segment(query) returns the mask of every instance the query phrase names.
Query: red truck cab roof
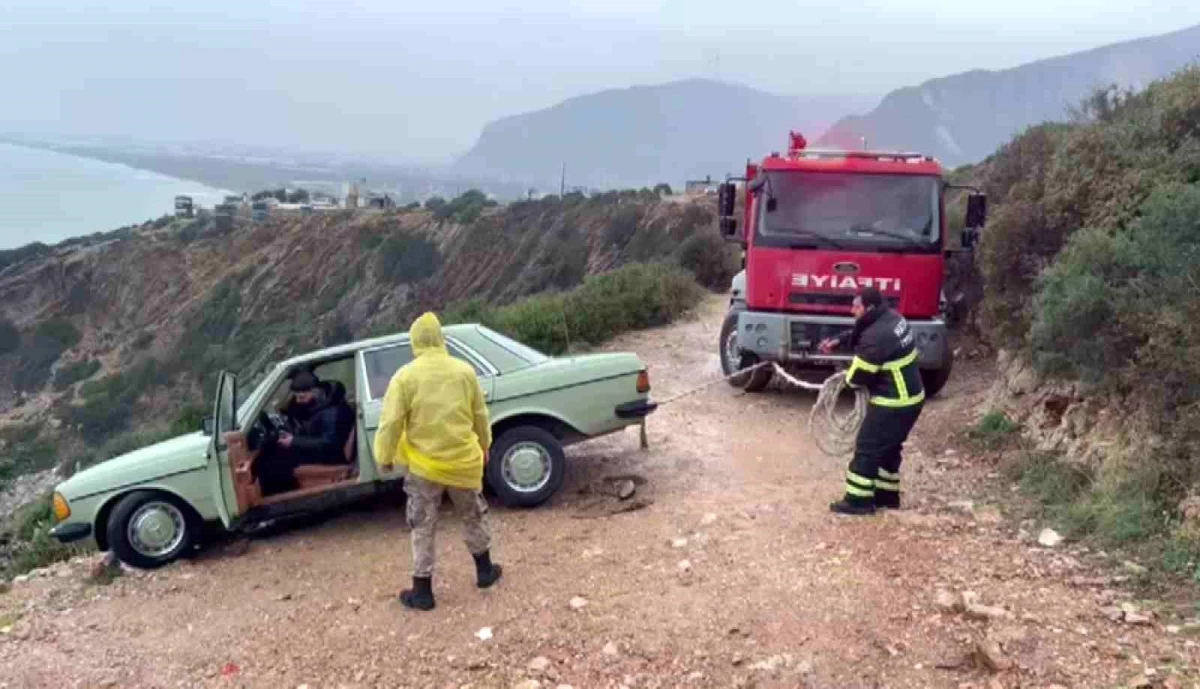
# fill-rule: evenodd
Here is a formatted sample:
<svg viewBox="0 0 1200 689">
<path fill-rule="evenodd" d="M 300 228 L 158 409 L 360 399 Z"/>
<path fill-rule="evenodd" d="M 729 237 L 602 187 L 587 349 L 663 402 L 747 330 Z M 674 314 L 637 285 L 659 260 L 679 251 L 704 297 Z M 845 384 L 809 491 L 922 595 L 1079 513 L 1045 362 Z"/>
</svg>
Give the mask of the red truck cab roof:
<svg viewBox="0 0 1200 689">
<path fill-rule="evenodd" d="M 764 158 L 760 165 L 748 165 L 748 177 L 752 178 L 757 170 L 768 171 L 785 171 L 794 170 L 812 172 L 834 172 L 864 174 L 902 174 L 939 176 L 943 175 L 943 168 L 937 160 L 927 155 L 909 152 L 826 149 L 809 149 L 803 136 L 793 131 L 790 135 L 789 150 L 785 156 L 775 152 Z"/>
</svg>

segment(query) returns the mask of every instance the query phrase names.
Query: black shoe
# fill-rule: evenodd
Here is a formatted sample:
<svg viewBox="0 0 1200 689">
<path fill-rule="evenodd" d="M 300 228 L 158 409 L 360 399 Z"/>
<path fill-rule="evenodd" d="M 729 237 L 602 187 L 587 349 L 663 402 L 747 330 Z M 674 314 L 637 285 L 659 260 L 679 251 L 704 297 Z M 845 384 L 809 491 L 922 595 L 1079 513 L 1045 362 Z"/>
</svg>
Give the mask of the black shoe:
<svg viewBox="0 0 1200 689">
<path fill-rule="evenodd" d="M 432 591 L 432 582 L 431 577 L 413 577 L 413 589 L 405 590 L 400 594 L 400 600 L 403 605 L 411 609 L 429 611 L 435 608 L 435 600 Z"/>
<path fill-rule="evenodd" d="M 502 574 L 502 566 L 492 563 L 490 557 L 490 551 L 486 551 L 479 555 L 474 555 L 477 574 L 477 586 L 482 589 L 489 588 L 501 578 Z"/>
<path fill-rule="evenodd" d="M 901 509 L 900 493 L 895 491 L 881 490 L 877 490 L 874 500 L 874 504 L 876 508 L 891 509 Z"/>
<path fill-rule="evenodd" d="M 860 516 L 866 516 L 875 514 L 876 508 L 873 499 L 869 498 L 859 498 L 847 496 L 841 500 L 830 504 L 829 508 L 831 512 L 847 515 Z"/>
</svg>

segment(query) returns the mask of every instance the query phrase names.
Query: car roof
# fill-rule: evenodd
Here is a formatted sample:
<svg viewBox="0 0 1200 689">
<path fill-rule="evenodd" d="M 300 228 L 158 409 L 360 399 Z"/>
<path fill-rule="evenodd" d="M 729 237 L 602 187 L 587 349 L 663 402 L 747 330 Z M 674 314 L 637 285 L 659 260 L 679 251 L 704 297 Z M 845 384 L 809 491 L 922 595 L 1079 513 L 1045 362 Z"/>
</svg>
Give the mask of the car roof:
<svg viewBox="0 0 1200 689">
<path fill-rule="evenodd" d="M 280 362 L 279 366 L 290 367 L 307 362 L 326 359 L 354 353 L 359 350 L 407 342 L 408 332 L 404 331 L 395 334 L 365 339 L 299 355 Z M 443 326 L 442 330 L 444 336 L 458 339 L 477 332 L 479 325 L 474 323 Z"/>
</svg>

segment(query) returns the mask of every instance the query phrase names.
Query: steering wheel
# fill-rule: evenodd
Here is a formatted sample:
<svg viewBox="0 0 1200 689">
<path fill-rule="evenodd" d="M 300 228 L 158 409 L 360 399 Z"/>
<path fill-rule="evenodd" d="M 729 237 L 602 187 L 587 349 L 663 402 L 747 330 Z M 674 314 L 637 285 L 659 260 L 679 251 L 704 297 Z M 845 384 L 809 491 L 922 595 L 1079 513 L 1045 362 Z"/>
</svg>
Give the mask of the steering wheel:
<svg viewBox="0 0 1200 689">
<path fill-rule="evenodd" d="M 255 423 L 247 435 L 247 446 L 252 451 L 273 447 L 277 442 L 281 431 L 285 428 L 285 424 L 266 411 L 260 411 Z"/>
</svg>

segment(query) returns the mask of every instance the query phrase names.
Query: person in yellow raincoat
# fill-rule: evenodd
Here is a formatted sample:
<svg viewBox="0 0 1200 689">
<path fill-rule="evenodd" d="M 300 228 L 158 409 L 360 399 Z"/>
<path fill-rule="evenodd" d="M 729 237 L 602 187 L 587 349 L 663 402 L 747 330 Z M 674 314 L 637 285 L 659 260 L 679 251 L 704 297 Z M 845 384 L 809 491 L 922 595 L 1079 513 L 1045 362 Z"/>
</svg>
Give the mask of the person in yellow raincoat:
<svg viewBox="0 0 1200 689">
<path fill-rule="evenodd" d="M 439 318 L 427 312 L 413 323 L 410 334 L 414 360 L 400 369 L 390 381 L 383 400 L 379 427 L 373 444 L 376 463 L 387 472 L 398 465 L 405 470 L 406 518 L 412 534 L 413 568 L 413 588 L 401 592 L 400 601 L 410 609 L 431 610 L 436 605 L 431 585 L 435 562 L 435 530 L 443 494 L 448 494 L 463 520 L 466 545 L 475 559 L 478 588 L 488 588 L 501 577 L 501 567 L 490 560 L 491 538 L 486 524 L 487 504 L 481 495 L 484 465 L 492 440 L 489 418 L 484 396 L 473 367 L 448 355 Z"/>
</svg>

